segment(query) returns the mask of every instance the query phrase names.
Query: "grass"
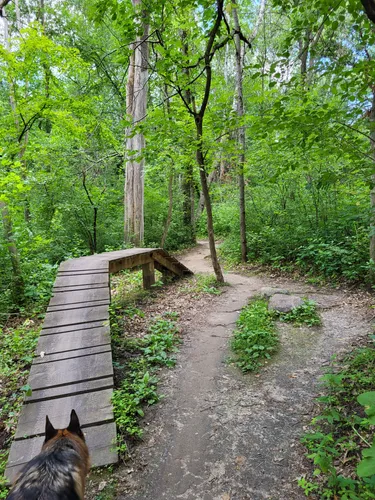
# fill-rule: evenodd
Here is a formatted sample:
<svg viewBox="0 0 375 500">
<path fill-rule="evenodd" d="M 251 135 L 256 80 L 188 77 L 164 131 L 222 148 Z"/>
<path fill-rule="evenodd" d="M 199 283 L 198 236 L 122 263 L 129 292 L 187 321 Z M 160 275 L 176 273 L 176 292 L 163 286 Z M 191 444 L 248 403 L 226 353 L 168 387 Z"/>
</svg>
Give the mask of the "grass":
<svg viewBox="0 0 375 500">
<path fill-rule="evenodd" d="M 26 384 L 33 357 L 33 353 L 37 342 L 39 330 L 39 325 L 30 319 L 19 323 L 17 326 L 11 326 L 0 329 L 0 498 L 6 498 L 7 492 L 6 481 L 4 477 L 4 473 L 8 457 L 11 441 L 16 429 L 18 416 L 22 405 L 25 393 L 29 393 L 30 389 Z"/>
<path fill-rule="evenodd" d="M 116 316 L 112 315 L 111 329 L 113 338 L 114 362 L 117 389 L 113 393 L 112 400 L 118 435 L 118 450 L 124 457 L 128 450 L 128 442 L 142 437 L 143 430 L 139 422 L 144 415 L 144 408 L 159 402 L 161 396 L 157 392 L 158 379 L 157 374 L 158 370 L 163 367 L 172 368 L 175 364 L 174 353 L 178 351 L 177 346 L 180 341 L 178 329 L 176 325 L 176 314 L 169 313 L 152 320 L 149 326 L 148 333 L 142 338 L 130 339 L 122 336 L 116 321 Z"/>
<path fill-rule="evenodd" d="M 291 311 L 287 313 L 274 312 L 275 317 L 281 321 L 286 322 L 290 322 L 297 326 L 309 326 L 309 327 L 321 325 L 321 319 L 317 311 L 316 303 L 312 300 L 304 299 L 303 304 L 295 308 Z"/>
<path fill-rule="evenodd" d="M 221 295 L 223 291 L 223 287 L 228 285 L 217 281 L 214 275 L 205 274 L 201 274 L 197 273 L 184 281 L 184 283 L 181 289 L 182 291 L 195 296 L 199 296 L 203 294 L 217 295 Z"/>
<path fill-rule="evenodd" d="M 133 307 L 135 303 L 151 295 L 154 290 L 160 288 L 163 284 L 161 280 L 162 275 L 159 271 L 155 270 L 155 284 L 148 290 L 143 290 L 143 279 L 141 270 L 136 271 L 132 270 L 124 270 L 111 276 L 111 295 L 113 304 L 117 307 L 122 307 L 126 308 L 126 306 Z"/>
<path fill-rule="evenodd" d="M 257 371 L 266 363 L 277 350 L 279 344 L 279 340 L 275 325 L 275 321 L 272 313 L 268 311 L 268 304 L 266 300 L 262 299 L 256 299 L 242 309 L 237 322 L 237 326 L 231 343 L 231 347 L 235 356 L 230 360 L 244 372 Z"/>
<path fill-rule="evenodd" d="M 315 400 L 319 406 L 319 412 L 312 421 L 309 429 L 302 439 L 307 451 L 307 456 L 312 463 L 313 471 L 310 476 L 300 478 L 299 484 L 307 496 L 312 493 L 318 498 L 327 499 L 343 499 L 364 500 L 375 499 L 375 467 L 373 476 L 362 478 L 357 475 L 357 467 L 361 460 L 362 451 L 368 449 L 373 440 L 374 426 L 370 424 L 369 420 L 363 408 L 358 402 L 357 398 L 362 393 L 373 390 L 375 386 L 375 347 L 372 343 L 369 347 L 358 348 L 342 359 L 334 361 L 328 373 L 322 378 L 323 388 L 323 395 Z"/>
</svg>

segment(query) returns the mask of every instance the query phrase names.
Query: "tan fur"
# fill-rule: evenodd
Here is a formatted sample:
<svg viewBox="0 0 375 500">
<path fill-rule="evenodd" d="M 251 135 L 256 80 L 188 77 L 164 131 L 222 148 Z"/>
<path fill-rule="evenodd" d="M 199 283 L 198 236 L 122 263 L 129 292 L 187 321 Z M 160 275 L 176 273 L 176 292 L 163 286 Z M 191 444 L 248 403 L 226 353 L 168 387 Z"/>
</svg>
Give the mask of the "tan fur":
<svg viewBox="0 0 375 500">
<path fill-rule="evenodd" d="M 88 448 L 84 439 L 82 439 L 77 435 L 70 432 L 66 429 L 59 429 L 57 435 L 53 438 L 46 442 L 42 447 L 42 451 L 52 449 L 58 440 L 63 438 L 67 438 L 77 452 L 81 458 L 81 466 L 79 470 L 74 472 L 76 488 L 77 492 L 82 500 L 84 499 L 84 493 L 85 489 L 86 477 L 90 469 L 91 465 L 90 457 Z"/>
<path fill-rule="evenodd" d="M 85 484 L 90 467 L 89 451 L 76 414 L 72 409 L 69 426 L 65 429 L 55 429 L 46 416 L 46 438 L 40 453 L 26 464 L 16 479 L 7 499 L 12 500 L 46 500 L 77 499 L 84 500 Z"/>
</svg>

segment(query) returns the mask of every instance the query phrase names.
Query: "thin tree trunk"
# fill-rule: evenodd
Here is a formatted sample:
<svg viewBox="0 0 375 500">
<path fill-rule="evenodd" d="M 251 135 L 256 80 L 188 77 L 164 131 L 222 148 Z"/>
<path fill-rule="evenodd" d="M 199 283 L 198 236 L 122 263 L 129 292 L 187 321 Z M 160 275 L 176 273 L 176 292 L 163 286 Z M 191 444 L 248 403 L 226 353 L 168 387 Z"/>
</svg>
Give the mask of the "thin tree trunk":
<svg viewBox="0 0 375 500">
<path fill-rule="evenodd" d="M 202 214 L 204 210 L 205 206 L 205 199 L 203 191 L 203 189 L 200 193 L 197 211 L 196 218 L 196 220 L 198 220 Z M 212 170 L 214 171 L 210 172 L 207 178 L 208 189 L 210 189 L 211 184 L 214 182 L 217 175 L 217 170 Z"/>
<path fill-rule="evenodd" d="M 168 188 L 169 202 L 167 218 L 165 224 L 160 246 L 164 249 L 166 238 L 168 233 L 172 218 L 173 202 L 173 184 L 174 176 L 173 167 L 171 167 L 171 170 L 169 178 Z"/>
<path fill-rule="evenodd" d="M 238 140 L 240 152 L 239 155 L 239 171 L 238 175 L 239 191 L 240 225 L 241 255 L 241 262 L 247 262 L 247 249 L 246 226 L 245 186 L 244 174 L 246 139 L 245 130 L 244 126 L 241 124 L 238 130 Z M 237 115 L 241 123 L 244 113 L 243 88 L 242 82 L 243 70 L 243 61 L 241 48 L 240 31 L 236 0 L 232 0 L 232 10 L 235 32 L 234 38 L 236 49 L 236 83 L 237 105 Z"/>
<path fill-rule="evenodd" d="M 138 246 L 143 244 L 144 236 L 144 164 L 143 151 L 145 147 L 145 139 L 143 133 L 139 132 L 133 135 L 134 128 L 145 118 L 147 103 L 148 57 L 149 52 L 147 39 L 149 32 L 149 25 L 145 21 L 143 24 L 143 35 L 136 40 L 133 44 L 133 52 L 130 62 L 127 85 L 127 114 L 132 118 L 132 125 L 128 131 L 126 144 L 127 154 L 128 155 L 126 164 L 124 230 L 125 241 Z M 135 9 L 139 8 L 141 0 L 132 0 Z M 138 12 L 142 17 L 146 17 L 145 12 Z"/>
<path fill-rule="evenodd" d="M 202 190 L 204 198 L 207 215 L 207 228 L 209 243 L 211 258 L 213 267 L 217 281 L 224 282 L 224 280 L 220 265 L 217 256 L 213 224 L 212 208 L 207 179 L 202 143 L 203 135 L 203 120 L 198 114 L 195 119 L 197 134 L 197 143 L 198 145 L 196 153 L 197 162 L 199 169 Z"/>
<path fill-rule="evenodd" d="M 0 211 L 2 216 L 3 224 L 4 238 L 7 243 L 8 250 L 10 257 L 13 271 L 12 294 L 13 303 L 21 306 L 24 302 L 24 284 L 21 267 L 19 253 L 15 242 L 11 217 L 7 206 L 5 202 L 0 201 Z"/>
<path fill-rule="evenodd" d="M 370 113 L 370 139 L 371 155 L 374 161 L 374 172 L 371 176 L 372 188 L 370 194 L 371 211 L 370 234 L 370 258 L 375 264 L 375 85 L 372 89 L 372 107 Z"/>
<path fill-rule="evenodd" d="M 25 299 L 24 292 L 24 284 L 21 267 L 19 254 L 14 236 L 13 227 L 11 216 L 7 205 L 4 201 L 0 201 L 0 210 L 3 222 L 4 237 L 7 244 L 8 250 L 12 266 L 13 276 L 12 290 L 13 302 L 18 305 L 22 305 Z M 5 48 L 10 52 L 10 43 L 8 26 L 8 22 L 5 14 L 5 10 L 3 5 L 2 10 L 4 30 L 4 38 Z M 17 129 L 19 125 L 16 113 L 16 105 L 14 97 L 14 89 L 10 81 L 10 95 L 9 99 L 15 123 Z"/>
<path fill-rule="evenodd" d="M 195 206 L 194 183 L 194 178 L 193 165 L 190 161 L 186 166 L 183 181 L 183 193 L 184 197 L 183 204 L 183 217 L 185 226 L 188 230 L 188 243 L 195 244 L 196 242 L 196 231 Z M 191 92 L 190 88 L 187 88 L 184 93 L 186 102 L 195 110 L 195 104 L 194 97 Z M 186 57 L 189 53 L 189 48 L 186 39 L 186 32 L 182 30 L 181 39 L 183 46 L 183 52 Z M 183 71 L 185 74 L 188 81 L 190 78 L 190 72 L 189 68 L 184 68 Z"/>
</svg>

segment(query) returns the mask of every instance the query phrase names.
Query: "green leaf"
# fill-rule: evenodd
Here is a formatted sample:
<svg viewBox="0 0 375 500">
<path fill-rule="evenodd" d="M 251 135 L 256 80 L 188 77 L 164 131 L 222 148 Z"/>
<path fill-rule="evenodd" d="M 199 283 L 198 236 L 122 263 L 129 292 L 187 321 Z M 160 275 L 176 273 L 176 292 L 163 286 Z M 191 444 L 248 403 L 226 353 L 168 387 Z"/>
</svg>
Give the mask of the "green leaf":
<svg viewBox="0 0 375 500">
<path fill-rule="evenodd" d="M 360 404 L 365 407 L 365 412 L 368 417 L 368 419 L 371 424 L 375 424 L 375 391 L 371 391 L 369 392 L 363 393 L 358 396 L 357 399 Z"/>
<path fill-rule="evenodd" d="M 362 478 L 367 477 L 373 476 L 375 473 L 375 445 L 371 446 L 373 447 L 363 450 L 362 454 L 363 458 L 359 464 L 357 468 L 357 475 Z"/>
</svg>

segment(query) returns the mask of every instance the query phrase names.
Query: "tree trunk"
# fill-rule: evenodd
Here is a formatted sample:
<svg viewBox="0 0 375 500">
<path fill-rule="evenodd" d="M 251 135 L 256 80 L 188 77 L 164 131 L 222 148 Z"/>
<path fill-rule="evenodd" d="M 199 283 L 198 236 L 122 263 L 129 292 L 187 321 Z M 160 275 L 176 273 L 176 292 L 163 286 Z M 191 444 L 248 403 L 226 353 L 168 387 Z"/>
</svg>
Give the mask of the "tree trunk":
<svg viewBox="0 0 375 500">
<path fill-rule="evenodd" d="M 25 302 L 24 289 L 24 284 L 20 262 L 20 258 L 14 237 L 12 219 L 7 205 L 4 201 L 0 201 L 0 211 L 2 216 L 4 232 L 4 238 L 7 243 L 8 250 L 12 266 L 13 275 L 12 292 L 12 297 L 13 303 L 20 306 Z M 10 43 L 8 25 L 4 7 L 7 2 L 3 2 L 2 12 L 4 27 L 4 36 L 5 48 L 10 52 Z M 10 88 L 10 92 L 9 96 L 10 104 L 13 114 L 16 128 L 18 128 L 18 119 L 16 113 L 16 105 L 14 97 L 14 88 L 11 82 L 9 82 Z"/>
<path fill-rule="evenodd" d="M 127 155 L 125 189 L 125 197 L 124 230 L 125 242 L 138 246 L 143 244 L 144 236 L 144 165 L 143 150 L 145 146 L 145 139 L 143 133 L 138 132 L 134 135 L 134 130 L 145 117 L 147 104 L 148 58 L 148 43 L 149 25 L 144 21 L 143 26 L 143 35 L 133 43 L 133 51 L 130 62 L 127 85 L 127 114 L 131 116 L 132 126 L 128 129 L 126 143 Z M 137 10 L 142 0 L 132 0 L 134 6 Z M 141 17 L 146 18 L 146 14 L 142 11 Z"/>
<path fill-rule="evenodd" d="M 196 218 L 197 222 L 204 210 L 205 206 L 205 199 L 204 195 L 203 190 L 200 192 L 198 206 L 197 211 Z M 210 172 L 207 178 L 208 189 L 210 189 L 211 184 L 215 181 L 217 174 L 217 170 L 212 170 L 214 171 Z"/>
<path fill-rule="evenodd" d="M 165 224 L 163 233 L 160 244 L 161 248 L 164 248 L 166 239 L 169 229 L 172 218 L 173 202 L 173 182 L 174 178 L 173 167 L 171 167 L 171 171 L 170 173 L 168 186 L 169 202 L 167 218 Z"/>
<path fill-rule="evenodd" d="M 370 194 L 371 211 L 370 234 L 370 258 L 375 264 L 375 85 L 372 89 L 372 107 L 370 113 L 370 139 L 371 155 L 374 161 L 374 168 L 373 173 L 371 177 L 372 188 Z"/>
<path fill-rule="evenodd" d="M 10 256 L 13 274 L 12 291 L 12 299 L 14 304 L 21 305 L 24 303 L 24 283 L 21 269 L 19 253 L 15 242 L 11 218 L 6 202 L 0 201 L 0 211 L 2 216 L 3 224 L 4 238 L 7 243 L 8 251 Z"/>
<path fill-rule="evenodd" d="M 374 23 L 375 23 L 375 0 L 361 0 L 361 2 L 369 19 Z"/>
<path fill-rule="evenodd" d="M 195 115 L 195 121 L 197 133 L 197 145 L 198 143 L 196 154 L 200 177 L 202 190 L 204 198 L 207 215 L 207 228 L 209 243 L 211 257 L 213 268 L 218 282 L 225 282 L 217 256 L 214 233 L 211 201 L 208 187 L 206 170 L 205 167 L 205 161 L 203 151 L 203 145 L 202 141 L 203 137 L 203 121 L 200 115 Z"/>
<path fill-rule="evenodd" d="M 188 237 L 187 242 L 190 244 L 196 244 L 196 229 L 195 206 L 194 179 L 193 164 L 189 162 L 186 167 L 183 180 L 183 216 L 184 224 L 188 232 Z M 195 111 L 195 104 L 194 97 L 189 87 L 184 92 L 186 101 Z M 181 39 L 183 46 L 183 52 L 186 57 L 189 53 L 189 47 L 186 41 L 186 31 L 181 31 Z M 187 80 L 190 80 L 190 68 L 184 68 L 183 71 L 185 73 Z"/>
<path fill-rule="evenodd" d="M 245 154 L 246 142 L 245 128 L 242 123 L 238 130 L 239 158 L 238 173 L 239 193 L 240 223 L 241 257 L 241 262 L 247 262 L 247 249 L 246 226 L 245 186 L 244 177 Z M 242 82 L 243 72 L 243 60 L 241 48 L 240 31 L 236 0 L 232 0 L 232 11 L 235 33 L 234 38 L 236 49 L 236 83 L 237 105 L 237 115 L 241 123 L 242 121 L 244 113 L 243 88 Z"/>
</svg>

